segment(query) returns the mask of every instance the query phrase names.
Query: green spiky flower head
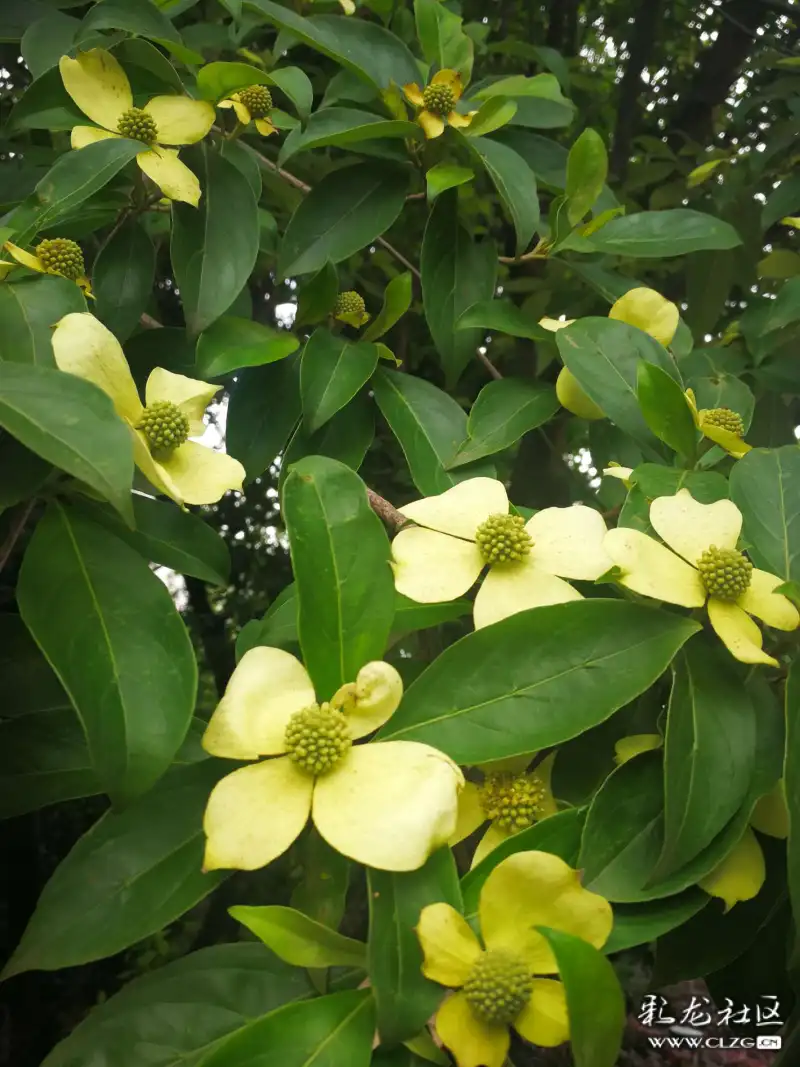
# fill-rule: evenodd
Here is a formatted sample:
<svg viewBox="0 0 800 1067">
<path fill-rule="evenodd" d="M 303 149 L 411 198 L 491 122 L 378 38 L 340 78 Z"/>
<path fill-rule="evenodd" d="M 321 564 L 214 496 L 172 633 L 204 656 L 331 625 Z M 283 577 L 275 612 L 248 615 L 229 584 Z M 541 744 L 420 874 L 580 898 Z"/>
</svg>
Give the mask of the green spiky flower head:
<svg viewBox="0 0 800 1067">
<path fill-rule="evenodd" d="M 546 793 L 544 785 L 536 774 L 525 774 L 495 773 L 488 775 L 480 788 L 480 801 L 486 817 L 508 833 L 515 833 L 532 825 L 544 814 L 544 804 Z"/>
<path fill-rule="evenodd" d="M 350 748 L 352 742 L 345 718 L 341 711 L 332 708 L 326 703 L 322 705 L 313 704 L 291 716 L 284 737 L 287 755 L 303 770 L 313 776 L 324 775 L 334 768 Z"/>
<path fill-rule="evenodd" d="M 132 107 L 121 114 L 117 124 L 117 131 L 124 137 L 141 141 L 147 144 L 154 144 L 157 139 L 157 125 L 154 118 L 145 110 L 136 107 Z"/>
<path fill-rule="evenodd" d="M 255 84 L 237 93 L 239 99 L 254 119 L 266 118 L 273 107 L 273 99 L 270 91 L 265 85 Z"/>
<path fill-rule="evenodd" d="M 533 987 L 533 978 L 524 959 L 509 951 L 502 949 L 495 949 L 481 954 L 475 962 L 462 990 L 473 1013 L 482 1021 L 491 1025 L 509 1024 L 517 1017 L 529 1000 Z"/>
<path fill-rule="evenodd" d="M 455 93 L 449 84 L 434 83 L 427 86 L 423 91 L 423 100 L 425 109 L 438 116 L 445 117 L 453 111 L 456 101 Z"/>
<path fill-rule="evenodd" d="M 744 435 L 744 423 L 742 417 L 736 412 L 729 408 L 723 407 L 712 409 L 706 409 L 703 413 L 703 424 L 718 427 L 726 430 L 740 437 Z"/>
<path fill-rule="evenodd" d="M 56 238 L 42 240 L 34 250 L 46 273 L 59 274 L 72 281 L 76 281 L 85 275 L 85 269 L 84 258 L 80 247 L 75 241 L 64 238 Z"/>
<path fill-rule="evenodd" d="M 189 420 L 176 404 L 170 401 L 158 401 L 144 408 L 138 428 L 144 433 L 153 454 L 157 456 L 165 456 L 170 454 L 187 440 L 190 428 Z"/>
<path fill-rule="evenodd" d="M 522 561 L 529 553 L 533 545 L 532 539 L 525 528 L 525 521 L 521 516 L 506 514 L 492 514 L 478 527 L 475 537 L 478 548 L 485 561 L 490 564 Z"/>
<path fill-rule="evenodd" d="M 700 573 L 702 581 L 709 595 L 723 601 L 734 602 L 747 590 L 751 581 L 753 565 L 742 553 L 735 549 L 721 549 L 712 544 L 698 559 L 697 568 Z"/>
</svg>

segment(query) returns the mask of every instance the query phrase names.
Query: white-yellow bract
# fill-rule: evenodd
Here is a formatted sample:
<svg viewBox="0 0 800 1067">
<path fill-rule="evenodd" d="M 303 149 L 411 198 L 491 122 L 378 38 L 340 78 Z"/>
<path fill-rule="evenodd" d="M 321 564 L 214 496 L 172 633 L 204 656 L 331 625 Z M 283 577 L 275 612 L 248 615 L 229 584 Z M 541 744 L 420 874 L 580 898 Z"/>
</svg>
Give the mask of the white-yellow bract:
<svg viewBox="0 0 800 1067">
<path fill-rule="evenodd" d="M 212 104 L 179 95 L 165 95 L 152 98 L 141 110 L 152 124 L 153 136 L 149 146 L 136 156 L 139 167 L 161 190 L 167 198 L 197 205 L 202 192 L 195 174 L 179 160 L 177 150 L 168 146 L 193 144 L 204 138 L 214 122 L 215 114 Z M 77 150 L 100 140 L 124 136 L 119 124 L 134 108 L 133 95 L 128 77 L 114 56 L 104 49 L 96 48 L 78 54 L 76 58 L 62 57 L 59 66 L 65 89 L 82 112 L 97 125 L 73 127 L 71 138 L 72 147 Z"/>
<path fill-rule="evenodd" d="M 709 550 L 726 553 L 736 550 L 742 526 L 742 514 L 731 500 L 721 500 L 708 505 L 696 501 L 686 488 L 676 494 L 655 499 L 650 506 L 650 524 L 669 548 L 638 530 L 622 528 L 609 531 L 604 540 L 605 551 L 621 571 L 620 584 L 642 595 L 689 608 L 706 606 L 712 627 L 735 658 L 745 663 L 778 665 L 777 660 L 764 652 L 762 635 L 751 615 L 780 630 L 792 631 L 800 624 L 800 614 L 790 600 L 774 591 L 785 579 L 756 568 L 750 569 L 747 587 L 736 597 L 721 597 L 709 592 L 697 565 Z"/>
<path fill-rule="evenodd" d="M 226 491 L 241 488 L 245 474 L 244 468 L 235 458 L 188 439 L 163 453 L 154 452 L 141 426 L 145 413 L 155 405 L 175 406 L 186 429 L 186 437 L 201 436 L 205 429 L 203 418 L 206 407 L 221 387 L 157 368 L 150 373 L 145 390 L 146 405 L 142 405 L 122 348 L 112 333 L 90 313 L 72 313 L 59 320 L 53 335 L 53 351 L 59 369 L 91 381 L 109 395 L 119 416 L 128 426 L 133 437 L 135 463 L 154 487 L 180 504 L 208 504 L 219 500 Z"/>
<path fill-rule="evenodd" d="M 499 480 L 480 477 L 463 481 L 440 495 L 421 499 L 398 509 L 417 525 L 400 531 L 392 543 L 393 566 L 397 591 L 420 603 L 444 602 L 460 597 L 472 587 L 488 563 L 475 538 L 486 520 L 509 515 L 509 503 L 505 488 Z M 607 527 L 598 511 L 582 505 L 542 509 L 523 525 L 532 545 L 520 559 L 492 564 L 477 594 L 474 607 L 475 628 L 484 627 L 528 608 L 576 600 L 583 598 L 564 578 L 594 581 L 613 566 L 602 546 Z"/>
<path fill-rule="evenodd" d="M 402 679 L 391 665 L 377 661 L 361 668 L 354 683 L 345 684 L 321 710 L 343 720 L 348 735 L 347 747 L 324 773 L 312 774 L 292 755 L 291 726 L 294 717 L 312 709 L 320 710 L 312 683 L 303 665 L 289 653 L 275 648 L 257 647 L 247 652 L 235 670 L 203 738 L 204 748 L 213 755 L 242 760 L 272 757 L 234 771 L 219 782 L 209 797 L 204 823 L 207 840 L 205 869 L 232 868 L 251 870 L 265 866 L 288 849 L 311 818 L 319 833 L 333 848 L 356 861 L 378 869 L 405 871 L 420 868 L 433 850 L 447 843 L 456 825 L 458 794 L 464 779 L 458 767 L 440 751 L 419 742 L 391 741 L 349 745 L 376 730 L 390 718 L 402 698 Z"/>
</svg>

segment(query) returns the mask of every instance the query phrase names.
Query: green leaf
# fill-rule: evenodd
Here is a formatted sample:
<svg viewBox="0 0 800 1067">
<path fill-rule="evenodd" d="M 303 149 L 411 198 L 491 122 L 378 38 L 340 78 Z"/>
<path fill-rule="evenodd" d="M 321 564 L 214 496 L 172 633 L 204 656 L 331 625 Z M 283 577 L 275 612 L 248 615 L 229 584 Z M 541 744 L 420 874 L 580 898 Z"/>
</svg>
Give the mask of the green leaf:
<svg viewBox="0 0 800 1067">
<path fill-rule="evenodd" d="M 739 235 L 730 224 L 705 213 L 683 208 L 669 210 L 640 212 L 632 215 L 613 218 L 587 239 L 590 250 L 639 258 L 662 258 L 706 250 L 722 250 L 734 248 L 742 243 Z"/>
<path fill-rule="evenodd" d="M 375 370 L 380 356 L 376 345 L 361 341 L 353 342 L 324 328 L 318 328 L 305 345 L 301 362 L 300 385 L 305 425 L 309 432 L 315 432 L 348 403 L 370 378 Z"/>
<path fill-rule="evenodd" d="M 570 1027 L 570 1048 L 576 1067 L 614 1067 L 621 1047 L 626 1017 L 625 998 L 613 967 L 604 955 L 586 941 L 559 930 L 537 927 L 552 948 L 558 967 L 559 976 L 565 988 Z"/>
<path fill-rule="evenodd" d="M 558 856 L 571 866 L 575 866 L 581 842 L 581 833 L 585 817 L 585 811 L 577 808 L 570 808 L 541 820 L 530 827 L 505 839 L 476 865 L 468 871 L 462 879 L 461 884 L 464 900 L 464 913 L 470 919 L 478 914 L 480 892 L 487 878 L 499 863 L 507 857 L 516 853 L 533 850 L 547 852 Z"/>
<path fill-rule="evenodd" d="M 682 388 L 673 377 L 657 365 L 642 361 L 637 364 L 637 395 L 640 408 L 647 424 L 654 434 L 676 452 L 693 461 L 696 453 L 697 433 L 692 415 Z"/>
<path fill-rule="evenodd" d="M 293 356 L 285 360 L 255 368 L 246 368 L 238 374 L 230 396 L 226 437 L 226 446 L 229 453 L 244 464 L 248 482 L 262 474 L 282 451 L 301 416 L 301 404 L 299 384 L 300 360 Z"/>
<path fill-rule="evenodd" d="M 231 562 L 228 547 L 216 529 L 204 522 L 198 513 L 178 509 L 172 503 L 137 494 L 133 498 L 134 528 L 130 529 L 110 510 L 87 500 L 80 503 L 80 508 L 95 521 L 100 523 L 142 555 L 145 560 L 170 568 L 182 574 L 198 578 L 213 585 L 225 586 L 229 583 Z"/>
<path fill-rule="evenodd" d="M 92 274 L 92 281 L 97 317 L 123 342 L 133 333 L 150 299 L 155 275 L 155 251 L 152 241 L 141 224 L 130 220 L 116 232 L 102 248 L 95 262 Z"/>
<path fill-rule="evenodd" d="M 385 335 L 408 310 L 412 301 L 412 274 L 408 271 L 397 276 L 390 281 L 385 290 L 381 310 L 374 320 L 368 325 L 362 335 L 362 341 L 369 342 L 374 341 Z"/>
<path fill-rule="evenodd" d="M 311 1000 L 314 990 L 305 972 L 288 966 L 256 943 L 219 944 L 194 952 L 141 975 L 109 999 L 100 1002 L 66 1039 L 59 1043 L 48 1056 L 41 1067 L 74 1067 L 91 1062 L 94 1067 L 196 1067 L 205 1055 L 259 1018 L 290 1002 Z"/>
<path fill-rule="evenodd" d="M 677 651 L 699 627 L 695 622 L 633 603 L 593 599 L 523 611 L 466 637 L 446 649 L 407 690 L 402 703 L 380 736 L 425 742 L 444 751 L 462 765 L 477 764 L 530 752 L 562 742 L 601 722 L 649 687 L 667 666 Z"/>
<path fill-rule="evenodd" d="M 442 999 L 442 987 L 422 975 L 423 954 L 415 931 L 422 909 L 432 903 L 445 902 L 461 910 L 461 896 L 454 858 L 450 848 L 442 848 L 432 854 L 420 869 L 405 874 L 368 869 L 369 925 L 369 976 L 377 1007 L 377 1026 L 382 1042 L 392 1045 L 412 1038 L 422 1030 Z"/>
<path fill-rule="evenodd" d="M 414 7 L 417 35 L 425 61 L 439 70 L 452 69 L 460 73 L 463 81 L 468 82 L 472 71 L 474 46 L 472 40 L 462 29 L 462 18 L 452 12 L 439 0 L 414 0 Z"/>
<path fill-rule="evenodd" d="M 341 146 L 367 141 L 387 138 L 392 139 L 419 138 L 422 134 L 421 128 L 416 123 L 395 119 L 390 119 L 368 112 L 348 108 L 328 107 L 312 115 L 304 129 L 294 129 L 286 139 L 279 155 L 279 162 L 282 166 L 291 157 L 301 152 L 328 145 Z"/>
<path fill-rule="evenodd" d="M 322 180 L 300 204 L 291 219 L 285 232 L 278 260 L 278 272 L 283 277 L 316 272 L 329 261 L 334 264 L 348 258 L 386 231 L 395 221 L 403 208 L 408 185 L 408 177 L 401 169 L 383 164 L 369 166 L 351 167 L 335 171 Z"/>
<path fill-rule="evenodd" d="M 745 382 L 729 374 L 718 373 L 713 377 L 692 377 L 690 384 L 694 390 L 698 408 L 708 408 L 727 407 L 738 413 L 742 418 L 745 430 L 749 429 L 752 419 L 755 401 L 753 394 Z"/>
<path fill-rule="evenodd" d="M 464 136 L 471 137 L 483 136 L 491 133 L 504 126 L 512 120 L 518 109 L 517 103 L 513 100 L 503 97 L 495 97 L 482 102 L 469 126 L 465 129 Z"/>
<path fill-rule="evenodd" d="M 221 773 L 218 761 L 206 760 L 191 766 L 172 769 L 158 785 L 122 813 L 107 813 L 79 840 L 46 884 L 20 943 L 4 972 L 4 978 L 31 970 L 56 970 L 111 956 L 162 929 L 200 901 L 226 877 L 225 872 L 201 873 L 203 846 L 202 815 L 210 791 Z"/>
<path fill-rule="evenodd" d="M 34 79 L 38 78 L 47 71 L 58 65 L 61 56 L 70 52 L 81 21 L 58 11 L 54 11 L 29 25 L 21 39 L 20 48 L 25 63 Z"/>
<path fill-rule="evenodd" d="M 0 667 L 4 681 L 4 718 L 62 709 L 70 707 L 70 702 L 61 685 L 18 615 L 5 613 L 0 615 Z"/>
<path fill-rule="evenodd" d="M 48 367 L 55 367 L 51 341 L 53 324 L 70 312 L 86 312 L 86 302 L 78 286 L 67 279 L 53 276 L 42 276 L 13 283 L 6 282 L 0 285 L 0 362 L 32 363 Z"/>
<path fill-rule="evenodd" d="M 639 904 L 619 905 L 614 906 L 614 925 L 610 936 L 602 950 L 609 955 L 634 947 L 648 944 L 672 930 L 681 926 L 704 909 L 710 900 L 709 895 L 699 888 L 693 887 L 673 897 Z"/>
<path fill-rule="evenodd" d="M 488 138 L 472 136 L 464 140 L 474 155 L 478 157 L 492 181 L 507 210 L 515 228 L 516 236 L 516 254 L 520 255 L 529 245 L 540 221 L 539 206 L 535 175 L 524 159 L 508 146 Z"/>
<path fill-rule="evenodd" d="M 54 504 L 38 525 L 25 554 L 19 580 L 18 603 L 22 618 L 59 677 L 82 721 L 96 772 L 115 803 L 127 803 L 152 787 L 170 764 L 184 738 L 193 712 L 197 682 L 197 670 L 191 642 L 169 592 L 137 552 L 79 513 Z"/>
<path fill-rule="evenodd" d="M 323 427 L 315 433 L 309 434 L 301 422 L 298 426 L 288 444 L 281 463 L 280 485 L 282 485 L 291 466 L 306 456 L 323 456 L 336 460 L 355 471 L 359 469 L 375 436 L 374 407 L 366 391 L 362 390 L 343 408 L 327 421 Z"/>
<path fill-rule="evenodd" d="M 400 635 L 437 626 L 463 617 L 472 612 L 472 605 L 468 600 L 462 599 L 444 603 L 430 604 L 420 604 L 397 593 L 393 629 L 393 634 Z"/>
<path fill-rule="evenodd" d="M 651 881 L 659 881 L 683 867 L 711 843 L 744 802 L 752 777 L 756 734 L 755 713 L 749 695 L 731 671 L 727 652 L 719 652 L 714 645 L 698 638 L 688 644 L 676 659 L 674 680 L 667 716 L 664 771 L 665 777 L 664 836 L 661 855 Z"/>
<path fill-rule="evenodd" d="M 287 331 L 274 328 L 253 320 L 231 316 L 223 316 L 206 328 L 198 339 L 196 355 L 198 376 L 202 378 L 217 378 L 244 367 L 252 367 L 272 363 L 291 355 L 299 347 L 299 342 L 295 336 Z"/>
<path fill-rule="evenodd" d="M 353 20 L 336 16 L 316 16 L 305 18 L 288 9 L 268 0 L 247 0 L 248 7 L 261 13 L 271 22 L 312 48 L 334 60 L 347 70 L 378 88 L 389 87 L 392 82 L 400 86 L 420 79 L 415 59 L 401 40 L 378 24 L 358 19 Z"/>
<path fill-rule="evenodd" d="M 366 944 L 344 936 L 327 926 L 292 908 L 281 906 L 267 906 L 261 907 L 235 906 L 229 909 L 229 914 L 253 933 L 278 957 L 291 965 L 306 968 L 325 968 L 335 966 L 366 967 Z"/>
<path fill-rule="evenodd" d="M 552 418 L 559 406 L 553 387 L 536 385 L 523 379 L 505 378 L 488 383 L 480 392 L 470 412 L 467 427 L 468 436 L 449 466 L 461 466 L 505 449 L 520 439 L 524 434 Z"/>
<path fill-rule="evenodd" d="M 338 928 L 344 916 L 352 862 L 330 846 L 312 826 L 302 837 L 295 849 L 295 857 L 302 867 L 302 880 L 293 890 L 290 901 L 293 907 L 333 930 Z M 356 968 L 363 969 L 366 964 L 366 956 Z"/>
<path fill-rule="evenodd" d="M 523 75 L 514 75 L 496 80 L 487 85 L 481 87 L 474 95 L 479 99 L 488 99 L 496 96 L 533 97 L 559 102 L 565 101 L 558 79 L 553 74 L 539 74 L 531 77 Z"/>
<path fill-rule="evenodd" d="M 748 544 L 748 551 L 755 565 L 786 580 L 800 580 L 800 513 L 795 504 L 800 487 L 800 451 L 795 444 L 776 449 L 754 449 L 734 465 L 730 477 L 731 497 L 743 515 L 743 535 Z"/>
<path fill-rule="evenodd" d="M 483 331 L 488 330 L 537 341 L 552 340 L 552 335 L 531 318 L 521 309 L 507 301 L 499 300 L 487 300 L 476 303 L 463 312 L 457 323 L 457 329 L 480 327 Z"/>
<path fill-rule="evenodd" d="M 53 471 L 52 466 L 34 453 L 27 449 L 18 441 L 7 434 L 0 434 L 0 505 L 0 510 L 4 510 L 37 495 Z"/>
<path fill-rule="evenodd" d="M 201 99 L 216 102 L 236 91 L 256 84 L 271 85 L 271 76 L 259 67 L 241 62 L 228 62 L 216 61 L 204 65 L 197 73 L 196 80 L 198 94 Z"/>
<path fill-rule="evenodd" d="M 326 700 L 344 683 L 354 682 L 359 669 L 368 662 L 382 658 L 394 616 L 394 585 L 389 563 L 389 543 L 379 517 L 370 508 L 363 483 L 354 472 L 337 461 L 319 456 L 305 458 L 293 466 L 284 486 L 282 502 L 298 595 L 298 628 L 303 657 L 319 699 Z"/>
<path fill-rule="evenodd" d="M 103 0 L 103 2 L 95 5 L 83 19 L 81 29 L 80 40 L 88 36 L 90 30 L 109 29 L 119 29 L 158 41 L 172 41 L 180 44 L 181 39 L 180 35 L 171 22 L 151 0 Z"/>
<path fill-rule="evenodd" d="M 297 620 L 297 590 L 293 582 L 276 597 L 261 620 L 252 620 L 244 626 L 237 637 L 236 646 L 236 654 L 237 662 L 251 648 L 259 646 L 272 646 L 286 649 L 298 643 Z"/>
<path fill-rule="evenodd" d="M 233 164 L 215 152 L 198 149 L 194 158 L 201 164 L 199 177 L 203 194 L 198 208 L 174 201 L 171 258 L 189 332 L 194 335 L 202 332 L 228 310 L 247 282 L 255 263 L 258 252 L 258 210 L 252 190 L 247 180 Z"/>
<path fill-rule="evenodd" d="M 789 832 L 787 842 L 787 882 L 793 915 L 800 915 L 800 745 L 798 737 L 800 730 L 800 668 L 795 660 L 790 668 L 785 689 L 785 700 L 786 744 L 783 774 L 789 826 Z"/>
<path fill-rule="evenodd" d="M 499 79 L 481 88 L 475 97 L 488 101 L 498 97 L 512 98 L 516 105 L 512 120 L 515 125 L 543 128 L 560 127 L 570 125 L 575 116 L 575 106 L 562 93 L 558 80 L 551 74 L 541 74 L 531 77 L 516 75 Z"/>
<path fill-rule="evenodd" d="M 69 130 L 75 125 L 85 121 L 85 117 L 66 92 L 57 66 L 45 71 L 30 84 L 12 110 L 9 120 L 9 128 L 15 131 L 29 129 Z M 25 206 L 31 207 L 30 199 Z"/>
<path fill-rule="evenodd" d="M 277 86 L 292 103 L 301 119 L 305 122 L 309 117 L 313 103 L 313 88 L 310 80 L 305 72 L 297 67 L 283 67 L 272 70 L 268 76 L 269 84 Z"/>
<path fill-rule="evenodd" d="M 30 450 L 74 477 L 88 484 L 111 503 L 128 522 L 132 517 L 130 490 L 133 474 L 133 449 L 131 436 L 125 424 L 117 417 L 109 397 L 94 385 L 75 376 L 44 366 L 8 362 L 0 364 L 0 425 Z"/>
<path fill-rule="evenodd" d="M 673 495 L 683 488 L 687 488 L 698 502 L 709 504 L 728 497 L 728 483 L 724 476 L 713 472 L 691 471 L 668 467 L 652 463 L 645 463 L 636 467 L 631 477 L 632 483 L 650 500 L 663 496 Z"/>
<path fill-rule="evenodd" d="M 478 301 L 491 299 L 494 292 L 497 265 L 496 252 L 490 239 L 477 244 L 459 223 L 457 192 L 451 191 L 435 200 L 424 234 L 420 263 L 424 310 L 430 332 L 440 356 L 448 384 L 453 385 L 471 360 L 483 339 L 479 329 L 457 329 L 456 325 L 463 312 Z"/>
<path fill-rule="evenodd" d="M 430 202 L 434 201 L 436 197 L 447 190 L 474 180 L 474 172 L 469 168 L 443 162 L 435 165 L 426 171 L 426 179 L 427 197 Z"/>
<path fill-rule="evenodd" d="M 202 1060 L 203 1067 L 273 1067 L 344 1067 L 369 1067 L 375 1026 L 374 1000 L 369 990 L 355 990 L 337 993 L 282 1007 L 258 1019 L 225 1041 Z"/>
<path fill-rule="evenodd" d="M 298 292 L 297 309 L 294 321 L 295 329 L 301 325 L 318 323 L 327 318 L 334 309 L 338 292 L 338 275 L 334 265 L 328 262 L 314 275 L 301 285 Z"/>
<path fill-rule="evenodd" d="M 567 212 L 569 221 L 573 226 L 579 223 L 594 206 L 603 191 L 608 171 L 608 157 L 602 137 L 594 129 L 586 128 L 570 148 L 567 161 L 565 190 L 567 198 Z"/>
<path fill-rule="evenodd" d="M 584 391 L 620 429 L 641 443 L 652 444 L 655 440 L 642 415 L 637 396 L 638 368 L 643 361 L 657 365 L 674 379 L 678 381 L 678 372 L 670 355 L 658 342 L 641 330 L 623 322 L 606 318 L 587 317 L 579 320 L 568 327 L 558 330 L 555 336 L 559 352 L 565 365 L 573 374 Z"/>
</svg>

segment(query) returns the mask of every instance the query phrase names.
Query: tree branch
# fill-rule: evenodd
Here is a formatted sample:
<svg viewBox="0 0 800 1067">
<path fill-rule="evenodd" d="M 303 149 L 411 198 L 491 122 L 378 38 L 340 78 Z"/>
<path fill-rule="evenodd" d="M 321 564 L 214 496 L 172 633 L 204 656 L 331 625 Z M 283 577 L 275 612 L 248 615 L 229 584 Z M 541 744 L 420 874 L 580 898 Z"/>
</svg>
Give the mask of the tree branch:
<svg viewBox="0 0 800 1067">
<path fill-rule="evenodd" d="M 35 496 L 22 505 L 12 521 L 7 537 L 0 547 L 0 572 L 4 568 L 10 557 L 36 503 Z"/>
<path fill-rule="evenodd" d="M 397 529 L 408 521 L 391 503 L 379 495 L 373 490 L 367 487 L 367 495 L 369 503 L 374 512 L 389 526 Z"/>
<path fill-rule="evenodd" d="M 619 180 L 624 180 L 627 169 L 631 142 L 636 131 L 636 121 L 640 111 L 641 76 L 648 63 L 658 37 L 658 30 L 662 15 L 664 0 L 642 0 L 637 12 L 632 33 L 629 58 L 619 87 L 616 124 L 610 162 L 611 170 Z"/>
</svg>

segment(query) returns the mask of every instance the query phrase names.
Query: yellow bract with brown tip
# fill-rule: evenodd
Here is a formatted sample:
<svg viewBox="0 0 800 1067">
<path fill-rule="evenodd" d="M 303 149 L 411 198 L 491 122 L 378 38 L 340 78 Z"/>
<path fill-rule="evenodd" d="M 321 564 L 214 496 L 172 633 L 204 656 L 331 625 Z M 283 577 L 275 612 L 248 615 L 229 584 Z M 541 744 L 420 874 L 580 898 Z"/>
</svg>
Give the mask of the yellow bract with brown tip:
<svg viewBox="0 0 800 1067">
<path fill-rule="evenodd" d="M 477 111 L 461 114 L 456 109 L 456 105 L 463 92 L 463 84 L 459 73 L 450 69 L 443 69 L 436 73 L 424 90 L 417 83 L 410 83 L 403 86 L 403 93 L 408 101 L 419 110 L 416 116 L 416 120 L 422 128 L 427 139 L 437 138 L 443 134 L 446 124 L 456 128 L 467 128 Z"/>
</svg>

